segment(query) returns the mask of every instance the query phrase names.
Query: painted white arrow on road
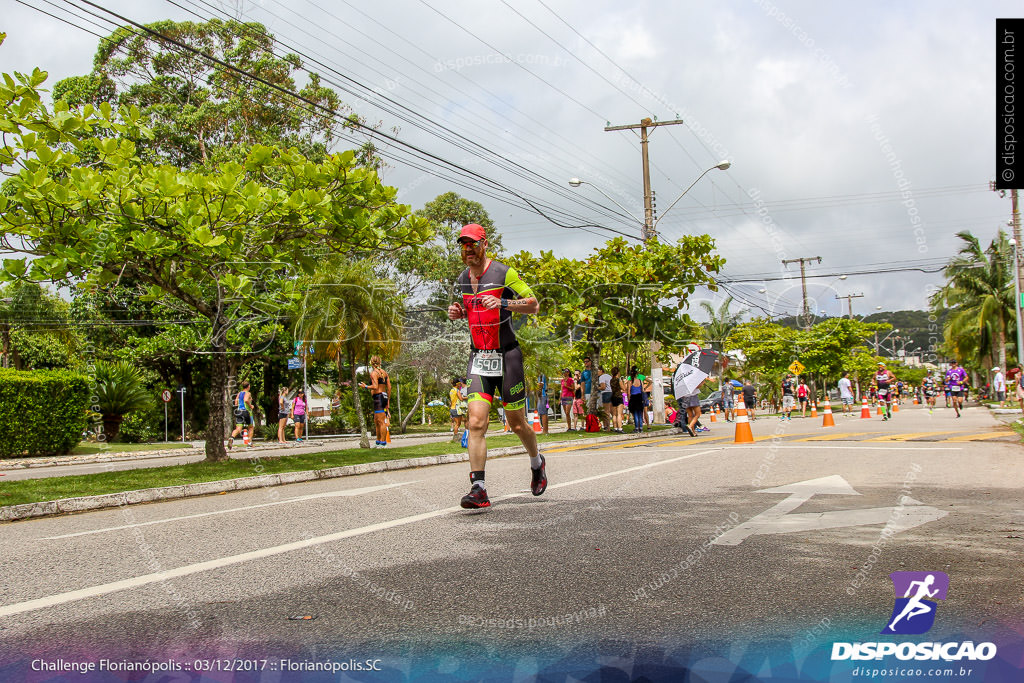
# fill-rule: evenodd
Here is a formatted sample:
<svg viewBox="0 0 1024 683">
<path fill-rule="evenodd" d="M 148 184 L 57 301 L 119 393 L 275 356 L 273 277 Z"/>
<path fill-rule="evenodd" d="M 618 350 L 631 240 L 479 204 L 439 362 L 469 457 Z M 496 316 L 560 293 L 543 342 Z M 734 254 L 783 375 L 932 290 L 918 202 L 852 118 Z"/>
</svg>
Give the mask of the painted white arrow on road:
<svg viewBox="0 0 1024 683">
<path fill-rule="evenodd" d="M 753 535 L 793 533 L 845 527 L 886 524 L 894 534 L 945 517 L 948 513 L 905 496 L 900 505 L 889 507 L 843 510 L 818 513 L 789 514 L 815 495 L 861 495 L 840 475 L 825 477 L 757 491 L 755 493 L 790 494 L 787 498 L 771 508 L 716 538 L 712 543 L 719 545 L 737 545 Z"/>
</svg>

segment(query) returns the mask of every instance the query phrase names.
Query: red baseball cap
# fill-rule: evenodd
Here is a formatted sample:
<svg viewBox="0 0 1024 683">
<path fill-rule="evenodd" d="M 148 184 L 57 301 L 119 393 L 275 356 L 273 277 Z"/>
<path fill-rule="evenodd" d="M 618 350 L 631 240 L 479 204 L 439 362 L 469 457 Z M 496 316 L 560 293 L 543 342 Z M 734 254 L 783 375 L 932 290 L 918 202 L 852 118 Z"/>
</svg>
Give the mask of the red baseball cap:
<svg viewBox="0 0 1024 683">
<path fill-rule="evenodd" d="M 484 240 L 486 237 L 485 229 L 481 226 L 477 224 L 469 224 L 464 226 L 461 230 L 459 237 L 457 241 L 461 241 L 464 238 L 468 238 L 474 241 Z"/>
</svg>

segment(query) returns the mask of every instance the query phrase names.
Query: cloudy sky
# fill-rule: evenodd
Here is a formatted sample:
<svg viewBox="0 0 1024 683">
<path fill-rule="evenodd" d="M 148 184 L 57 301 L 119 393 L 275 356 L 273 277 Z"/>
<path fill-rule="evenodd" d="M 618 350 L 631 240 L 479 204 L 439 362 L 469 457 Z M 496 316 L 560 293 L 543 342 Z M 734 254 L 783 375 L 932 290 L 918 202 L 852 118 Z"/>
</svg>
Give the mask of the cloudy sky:
<svg viewBox="0 0 1024 683">
<path fill-rule="evenodd" d="M 936 269 L 957 250 L 959 230 L 970 230 L 986 244 L 1010 218 L 1010 202 L 987 188 L 994 175 L 995 18 L 1019 15 L 1019 3 L 745 1 L 636 3 L 565 0 L 385 0 L 371 4 L 334 0 L 205 1 L 105 0 L 96 4 L 137 22 L 231 15 L 261 22 L 337 89 L 354 109 L 410 145 L 455 165 L 413 158 L 409 147 L 392 142 L 382 147 L 391 160 L 384 177 L 414 209 L 449 189 L 483 203 L 503 234 L 505 247 L 581 258 L 617 232 L 638 237 L 643 213 L 641 161 L 638 131 L 604 132 L 605 125 L 637 124 L 642 118 L 685 123 L 651 130 L 651 173 L 662 240 L 696 232 L 711 234 L 727 263 L 722 275 L 727 290 L 705 296 L 715 302 L 732 292 L 757 314 L 787 315 L 797 312 L 801 299 L 798 265 L 782 266 L 781 259 L 822 257 L 808 269 L 813 308 L 834 315 L 847 309 L 835 296 L 864 293 L 853 301 L 854 314 L 925 307 L 928 289 L 942 282 L 938 272 L 863 272 L 901 268 Z M 27 6 L 32 6 L 104 35 L 118 19 L 76 0 L 1 0 L 0 29 L 9 35 L 0 52 L 0 71 L 46 69 L 53 81 L 89 71 L 98 37 Z M 663 211 L 691 182 L 723 158 L 733 163 L 727 171 L 712 170 L 667 214 Z M 572 190 L 566 181 L 574 176 L 589 183 Z"/>
</svg>

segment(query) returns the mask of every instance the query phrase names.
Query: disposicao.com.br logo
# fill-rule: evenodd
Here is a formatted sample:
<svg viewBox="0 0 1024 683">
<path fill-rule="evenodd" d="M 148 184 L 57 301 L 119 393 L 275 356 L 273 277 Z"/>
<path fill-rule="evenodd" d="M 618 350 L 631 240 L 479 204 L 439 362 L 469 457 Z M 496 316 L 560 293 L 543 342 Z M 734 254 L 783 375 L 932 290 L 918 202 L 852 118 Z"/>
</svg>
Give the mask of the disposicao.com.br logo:
<svg viewBox="0 0 1024 683">
<path fill-rule="evenodd" d="M 896 595 L 892 613 L 885 627 L 880 633 L 884 635 L 917 635 L 925 633 L 933 627 L 938 605 L 936 601 L 945 599 L 949 586 L 949 577 L 943 572 L 933 571 L 929 572 L 894 572 L 890 574 Z M 934 642 L 856 642 L 833 642 L 831 660 L 880 660 L 888 656 L 894 656 L 900 660 L 986 661 L 994 658 L 997 652 L 996 645 L 990 642 L 976 644 L 971 641 L 938 643 Z"/>
</svg>

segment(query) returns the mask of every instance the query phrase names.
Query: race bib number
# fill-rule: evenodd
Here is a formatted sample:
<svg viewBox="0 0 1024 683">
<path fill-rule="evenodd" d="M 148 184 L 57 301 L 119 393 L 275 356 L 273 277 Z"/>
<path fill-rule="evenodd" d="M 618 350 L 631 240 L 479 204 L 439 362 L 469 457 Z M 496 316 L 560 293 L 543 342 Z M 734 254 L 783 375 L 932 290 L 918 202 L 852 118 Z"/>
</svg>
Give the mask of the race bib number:
<svg viewBox="0 0 1024 683">
<path fill-rule="evenodd" d="M 473 357 L 470 372 L 473 375 L 493 377 L 499 377 L 503 376 L 503 355 L 499 352 L 477 352 Z"/>
<path fill-rule="evenodd" d="M 878 393 L 880 396 L 884 396 L 888 394 L 888 390 L 883 388 L 878 389 Z"/>
</svg>

